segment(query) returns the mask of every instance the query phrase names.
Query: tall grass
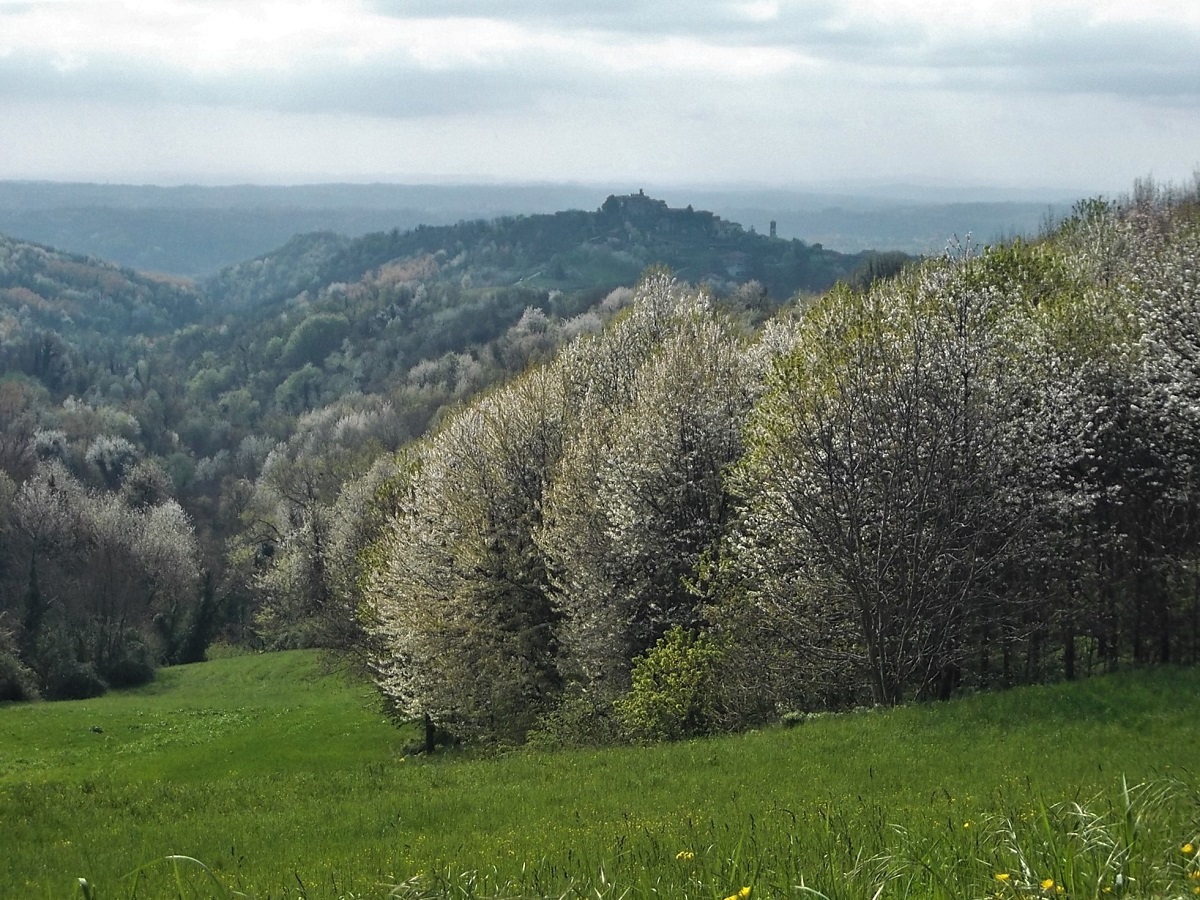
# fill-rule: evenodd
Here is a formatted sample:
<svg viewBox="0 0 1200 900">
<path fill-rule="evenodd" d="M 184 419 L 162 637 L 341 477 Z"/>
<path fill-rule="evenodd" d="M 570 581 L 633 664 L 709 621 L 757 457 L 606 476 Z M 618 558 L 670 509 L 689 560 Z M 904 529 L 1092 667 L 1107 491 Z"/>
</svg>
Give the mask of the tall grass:
<svg viewBox="0 0 1200 900">
<path fill-rule="evenodd" d="M 1200 671 L 1165 669 L 967 699 L 947 704 L 813 718 L 798 727 L 658 747 L 423 758 L 405 755 L 416 735 L 397 731 L 378 714 L 366 689 L 320 674 L 310 653 L 230 658 L 164 672 L 154 685 L 88 702 L 0 707 L 0 897 L 79 897 L 83 877 L 94 897 L 456 897 L 725 898 L 748 886 L 754 897 L 1163 897 L 1191 895 L 1198 863 L 1183 847 L 1200 844 L 1200 800 L 1190 771 L 1200 740 L 1195 708 Z"/>
</svg>

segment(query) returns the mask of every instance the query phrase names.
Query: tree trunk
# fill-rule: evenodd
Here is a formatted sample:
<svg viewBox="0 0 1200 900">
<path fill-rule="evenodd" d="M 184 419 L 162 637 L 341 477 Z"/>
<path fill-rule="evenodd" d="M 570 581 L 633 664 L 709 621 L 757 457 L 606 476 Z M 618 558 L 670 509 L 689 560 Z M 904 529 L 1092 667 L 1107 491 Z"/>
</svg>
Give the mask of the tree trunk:
<svg viewBox="0 0 1200 900">
<path fill-rule="evenodd" d="M 1064 652 L 1064 676 L 1066 680 L 1074 680 L 1076 676 L 1076 637 L 1073 623 L 1069 621 L 1064 624 L 1063 640 Z"/>
<path fill-rule="evenodd" d="M 432 754 L 436 747 L 437 729 L 430 715 L 426 712 L 424 715 L 424 752 L 427 754 Z"/>
</svg>

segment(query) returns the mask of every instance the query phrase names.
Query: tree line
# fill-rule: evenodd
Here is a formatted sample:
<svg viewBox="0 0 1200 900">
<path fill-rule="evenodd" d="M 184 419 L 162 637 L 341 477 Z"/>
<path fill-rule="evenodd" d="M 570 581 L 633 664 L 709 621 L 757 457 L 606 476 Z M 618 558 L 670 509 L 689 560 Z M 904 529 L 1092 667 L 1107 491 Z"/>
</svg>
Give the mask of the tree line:
<svg viewBox="0 0 1200 900">
<path fill-rule="evenodd" d="M 1045 238 L 982 249 L 966 244 L 861 290 L 843 285 L 754 331 L 716 306 L 704 292 L 653 271 L 640 283 L 630 310 L 600 333 L 579 337 L 545 364 L 480 398 L 352 489 L 367 513 L 340 552 L 349 578 L 335 595 L 343 631 L 396 714 L 470 738 L 518 741 L 677 737 L 771 720 L 785 713 L 950 696 L 954 692 L 1090 674 L 1133 663 L 1195 662 L 1200 652 L 1200 588 L 1196 535 L 1200 441 L 1200 288 L 1195 277 L 1200 238 L 1197 197 L 1144 187 L 1126 204 L 1088 202 Z"/>
</svg>

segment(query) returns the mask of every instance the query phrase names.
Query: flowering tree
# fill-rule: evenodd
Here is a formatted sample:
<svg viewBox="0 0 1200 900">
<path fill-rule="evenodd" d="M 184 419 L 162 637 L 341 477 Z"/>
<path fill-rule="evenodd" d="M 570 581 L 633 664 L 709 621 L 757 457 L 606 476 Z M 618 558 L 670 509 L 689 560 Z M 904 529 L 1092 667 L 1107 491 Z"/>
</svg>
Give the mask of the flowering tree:
<svg viewBox="0 0 1200 900">
<path fill-rule="evenodd" d="M 644 327 L 642 335 L 651 352 L 624 358 L 629 366 L 612 390 L 587 395 L 580 432 L 571 443 L 551 493 L 546 524 L 538 538 L 550 557 L 564 619 L 563 634 L 574 672 L 612 696 L 628 690 L 631 661 L 652 646 L 674 625 L 693 630 L 702 625 L 701 598 L 689 587 L 702 555 L 715 552 L 732 509 L 722 474 L 742 453 L 742 428 L 757 380 L 733 326 L 714 312 L 702 295 L 671 285 L 659 285 L 673 305 L 666 312 L 641 295 L 626 328 Z"/>
<path fill-rule="evenodd" d="M 536 370 L 457 415 L 445 428 L 414 451 L 410 468 L 393 494 L 397 513 L 367 556 L 366 596 L 372 608 L 380 652 L 375 664 L 381 689 L 399 715 L 424 718 L 461 735 L 522 736 L 556 694 L 559 684 L 555 653 L 555 611 L 551 604 L 544 560 L 532 538 L 541 521 L 542 496 L 560 454 L 563 431 L 568 418 L 563 382 L 554 369 Z"/>
<path fill-rule="evenodd" d="M 20 586 L 9 595 L 21 601 L 10 609 L 20 624 L 20 643 L 25 660 L 38 674 L 45 693 L 52 697 L 102 691 L 105 683 L 120 684 L 149 679 L 158 660 L 167 656 L 196 601 L 199 576 L 199 552 L 192 525 L 174 499 L 139 507 L 128 506 L 120 492 L 89 492 L 58 463 L 43 464 L 14 494 L 10 514 L 13 553 L 22 565 L 10 572 L 10 585 Z"/>
<path fill-rule="evenodd" d="M 800 645 L 837 674 L 849 661 L 869 683 L 876 702 L 895 703 L 913 691 L 944 693 L 955 685 L 971 633 L 1004 597 L 1003 576 L 1026 510 L 1009 460 L 1026 454 L 1015 412 L 1024 394 L 1005 346 L 1008 297 L 972 278 L 971 266 L 944 260 L 861 294 L 842 289 L 825 297 L 802 322 L 797 348 L 778 363 L 751 421 L 748 453 L 734 478 L 748 505 L 742 535 L 753 593 L 765 604 L 795 606 L 794 622 L 807 637 Z"/>
</svg>

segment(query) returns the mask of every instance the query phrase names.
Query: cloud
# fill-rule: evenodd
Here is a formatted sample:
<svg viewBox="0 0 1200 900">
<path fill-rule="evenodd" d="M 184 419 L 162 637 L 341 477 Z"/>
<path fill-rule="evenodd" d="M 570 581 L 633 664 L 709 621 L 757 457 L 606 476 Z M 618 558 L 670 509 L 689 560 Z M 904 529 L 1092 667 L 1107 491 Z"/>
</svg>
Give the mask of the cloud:
<svg viewBox="0 0 1200 900">
<path fill-rule="evenodd" d="M 561 76 L 531 68 L 501 73 L 491 67 L 433 70 L 399 64 L 349 65 L 323 65 L 300 71 L 216 74 L 201 77 L 165 66 L 101 57 L 75 68 L 63 69 L 46 60 L 14 55 L 0 59 L 0 100 L 89 100 L 110 103 L 193 105 L 288 112 L 332 113 L 402 118 L 455 115 L 532 108 L 565 94 L 583 97 L 595 86 L 587 83 L 573 84 Z"/>
<path fill-rule="evenodd" d="M 938 47 L 919 60 L 917 64 L 939 75 L 940 82 L 966 90 L 977 89 L 990 93 L 1018 91 L 1041 94 L 1096 94 L 1177 103 L 1200 101 L 1200 29 L 1157 22 L 1087 22 L 1072 18 L 1050 16 L 1038 21 L 1036 28 L 1018 35 L 1000 36 L 987 40 L 975 39 Z"/>
<path fill-rule="evenodd" d="M 615 41 L 633 44 L 683 39 L 697 40 L 710 45 L 758 50 L 785 47 L 801 50 L 856 47 L 866 50 L 918 38 L 921 30 L 903 22 L 891 22 L 884 26 L 873 16 L 846 16 L 845 3 L 828 0 L 664 0 L 648 4 L 642 0 L 581 0 L 571 3 L 545 0 L 372 0 L 368 8 L 374 13 L 400 21 L 429 16 L 459 20 L 480 18 L 513 23 L 544 33 L 570 34 L 603 42 Z"/>
<path fill-rule="evenodd" d="M 669 0 L 648 4 L 641 0 L 520 0 L 185 0 L 115 3 L 102 0 L 8 3 L 0 1 L 0 97 L 60 96 L 198 103 L 294 111 L 340 111 L 399 117 L 536 107 L 560 97 L 620 97 L 681 76 L 693 80 L 697 93 L 731 79 L 758 83 L 764 91 L 811 90 L 814 84 L 867 86 L 880 82 L 913 89 L 1106 93 L 1180 102 L 1195 97 L 1200 76 L 1200 21 L 1165 18 L 1153 0 L 1139 19 L 1130 5 L 1098 0 L 1094 4 L 1040 5 L 1027 0 L 982 0 L 951 17 L 930 15 L 931 5 L 907 0 Z"/>
<path fill-rule="evenodd" d="M 1166 0 L 979 0 L 954 8 L 918 0 L 402 0 L 0 0 L 0 109 L 38 115 L 42 145 L 88 125 L 92 141 L 106 141 L 105 121 L 126 122 L 125 133 L 152 142 L 158 128 L 183 153 L 229 146 L 268 165 L 284 152 L 308 168 L 353 157 L 361 171 L 529 171 L 532 177 L 622 170 L 737 173 L 870 169 L 901 173 L 906 166 L 966 165 L 957 159 L 1036 164 L 1067 146 L 1103 155 L 1115 118 L 1124 117 L 1122 160 L 1147 155 L 1195 163 L 1194 109 L 1200 101 L 1200 5 Z M 228 123 L 220 140 L 198 132 Z M 38 147 L 26 140 L 21 152 L 36 162 Z M 123 152 L 115 135 L 108 153 L 119 160 Z M 67 160 L 69 145 L 53 149 Z"/>
</svg>

